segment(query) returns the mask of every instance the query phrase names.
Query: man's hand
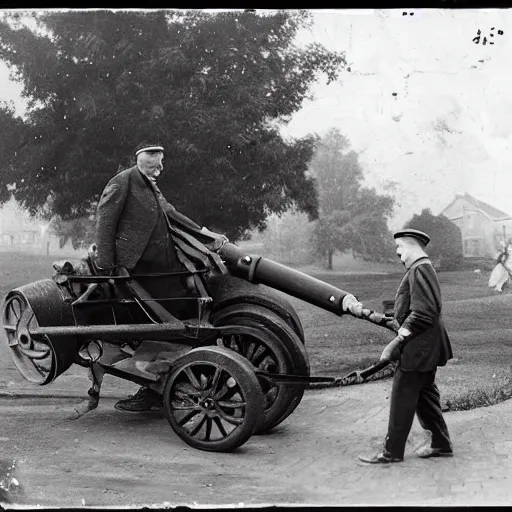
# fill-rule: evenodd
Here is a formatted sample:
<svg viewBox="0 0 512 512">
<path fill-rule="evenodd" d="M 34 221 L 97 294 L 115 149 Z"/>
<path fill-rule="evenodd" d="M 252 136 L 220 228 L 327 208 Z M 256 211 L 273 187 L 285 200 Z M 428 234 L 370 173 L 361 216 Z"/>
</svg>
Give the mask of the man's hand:
<svg viewBox="0 0 512 512">
<path fill-rule="evenodd" d="M 347 294 L 342 301 L 342 310 L 349 313 L 354 316 L 360 318 L 363 316 L 363 304 L 356 299 L 356 297 L 351 294 Z"/>
<path fill-rule="evenodd" d="M 215 239 L 215 241 L 211 250 L 216 251 L 218 251 L 224 244 L 229 242 L 229 240 L 225 235 L 217 233 L 211 231 L 205 227 L 201 228 L 201 232 Z"/>
<path fill-rule="evenodd" d="M 116 267 L 101 267 L 97 266 L 97 269 L 99 273 L 99 275 L 104 276 L 110 276 L 114 275 L 114 271 Z"/>
<path fill-rule="evenodd" d="M 95 268 L 96 272 L 100 275 L 104 276 L 108 276 L 113 275 L 113 272 L 116 267 L 114 267 L 116 266 L 111 264 L 107 264 L 98 261 L 97 253 L 93 254 L 95 255 L 91 255 L 91 260 Z"/>
<path fill-rule="evenodd" d="M 400 359 L 401 351 L 400 344 L 403 340 L 402 336 L 398 336 L 392 340 L 384 349 L 380 357 L 380 361 L 384 362 L 385 361 L 389 362 L 396 361 Z"/>
</svg>

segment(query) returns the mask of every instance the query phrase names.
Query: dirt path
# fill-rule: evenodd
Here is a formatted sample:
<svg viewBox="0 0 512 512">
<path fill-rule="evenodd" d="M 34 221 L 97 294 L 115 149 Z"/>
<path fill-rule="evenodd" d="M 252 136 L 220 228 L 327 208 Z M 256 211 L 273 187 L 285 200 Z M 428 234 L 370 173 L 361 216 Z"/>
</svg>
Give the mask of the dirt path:
<svg viewBox="0 0 512 512">
<path fill-rule="evenodd" d="M 17 466 L 11 473 L 19 483 L 7 494 L 18 504 L 65 507 L 182 504 L 216 505 L 225 504 L 311 504 L 334 505 L 365 504 L 457 504 L 510 504 L 512 496 L 508 479 L 512 472 L 512 433 L 508 419 L 512 410 L 511 400 L 489 408 L 446 414 L 455 446 L 456 458 L 422 461 L 412 454 L 412 449 L 428 439 L 415 422 L 404 463 L 387 466 L 366 466 L 356 461 L 356 454 L 379 448 L 387 424 L 389 380 L 342 388 L 308 392 L 296 412 L 270 435 L 253 437 L 237 452 L 230 454 L 200 452 L 185 445 L 172 431 L 162 415 L 131 415 L 113 410 L 114 397 L 103 398 L 98 409 L 76 421 L 66 419 L 76 398 L 0 398 L 0 467 Z"/>
</svg>

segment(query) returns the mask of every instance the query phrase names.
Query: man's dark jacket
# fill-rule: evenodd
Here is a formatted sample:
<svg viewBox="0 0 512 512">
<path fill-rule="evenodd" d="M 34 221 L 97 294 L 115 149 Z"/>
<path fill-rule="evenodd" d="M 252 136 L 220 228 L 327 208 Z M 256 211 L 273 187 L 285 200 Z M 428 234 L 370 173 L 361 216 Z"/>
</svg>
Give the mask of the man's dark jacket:
<svg viewBox="0 0 512 512">
<path fill-rule="evenodd" d="M 157 197 L 148 179 L 135 166 L 119 173 L 110 180 L 104 189 L 97 208 L 96 227 L 97 262 L 100 267 L 109 268 L 118 265 L 125 267 L 129 270 L 133 269 L 145 251 L 158 219 L 158 209 L 163 207 L 172 224 L 185 231 L 204 244 L 212 243 L 212 238 L 201 232 L 201 228 L 195 223 L 180 213 L 171 205 L 164 200 L 163 205 L 159 204 Z"/>
<path fill-rule="evenodd" d="M 450 341 L 442 319 L 442 305 L 440 288 L 436 273 L 430 260 L 426 257 L 421 257 L 413 263 L 404 276 L 396 294 L 394 310 L 394 316 L 400 326 L 408 329 L 411 333 L 407 340 L 402 352 L 400 362 L 400 368 L 405 371 L 432 371 L 438 366 L 444 366 L 453 356 Z"/>
</svg>

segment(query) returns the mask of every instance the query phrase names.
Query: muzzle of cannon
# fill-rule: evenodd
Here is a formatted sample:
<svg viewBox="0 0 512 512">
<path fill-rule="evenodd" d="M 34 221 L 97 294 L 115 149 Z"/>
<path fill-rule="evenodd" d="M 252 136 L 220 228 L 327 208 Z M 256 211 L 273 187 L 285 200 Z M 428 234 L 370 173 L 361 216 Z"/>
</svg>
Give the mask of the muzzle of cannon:
<svg viewBox="0 0 512 512">
<path fill-rule="evenodd" d="M 227 243 L 218 251 L 232 275 L 256 284 L 262 284 L 280 291 L 338 315 L 343 315 L 342 302 L 343 298 L 349 293 L 313 277 L 263 257 L 249 255 L 233 244 Z"/>
</svg>

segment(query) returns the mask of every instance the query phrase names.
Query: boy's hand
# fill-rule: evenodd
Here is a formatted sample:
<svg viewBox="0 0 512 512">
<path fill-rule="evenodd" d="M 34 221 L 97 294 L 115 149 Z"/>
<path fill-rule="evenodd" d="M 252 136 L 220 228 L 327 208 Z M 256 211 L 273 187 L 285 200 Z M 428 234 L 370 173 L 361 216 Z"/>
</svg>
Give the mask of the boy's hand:
<svg viewBox="0 0 512 512">
<path fill-rule="evenodd" d="M 380 357 L 380 361 L 386 361 L 390 362 L 400 360 L 401 351 L 400 344 L 403 340 L 402 336 L 398 336 L 392 340 L 384 349 Z"/>
</svg>

